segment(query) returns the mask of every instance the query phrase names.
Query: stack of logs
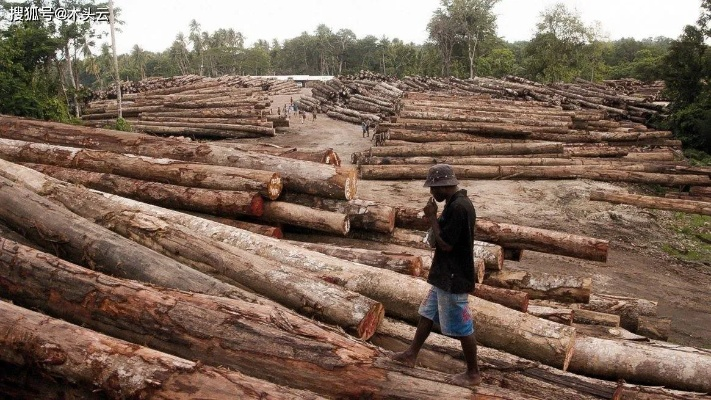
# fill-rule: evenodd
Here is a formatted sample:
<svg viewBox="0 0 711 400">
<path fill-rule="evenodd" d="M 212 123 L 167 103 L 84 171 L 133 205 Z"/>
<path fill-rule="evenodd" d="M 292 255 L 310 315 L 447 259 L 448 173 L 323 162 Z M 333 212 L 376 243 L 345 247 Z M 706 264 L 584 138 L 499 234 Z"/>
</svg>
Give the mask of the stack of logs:
<svg viewBox="0 0 711 400">
<path fill-rule="evenodd" d="M 569 111 L 540 102 L 493 99 L 488 96 L 455 96 L 409 92 L 402 101 L 403 108 L 396 122 L 381 123 L 379 128 L 389 130 L 389 146 L 371 148 L 368 152 L 354 154 L 351 161 L 360 164 L 362 179 L 424 179 L 429 165 L 440 162 L 452 164 L 458 177 L 469 179 L 570 179 L 583 178 L 607 181 L 647 183 L 669 186 L 710 186 L 711 182 L 708 169 L 688 167 L 678 154 L 681 142 L 671 139 L 671 132 L 651 130 L 638 123 L 606 120 L 604 112 L 587 110 Z"/>
<path fill-rule="evenodd" d="M 659 388 L 642 388 L 573 375 L 564 371 L 686 390 L 711 391 L 707 378 L 711 356 L 691 349 L 654 347 L 579 334 L 575 327 L 556 323 L 476 297 L 469 298 L 482 348 L 479 355 L 490 379 L 475 391 L 445 383 L 445 374 L 401 367 L 388 360 L 379 350 L 309 318 L 341 327 L 358 339 L 367 340 L 394 351 L 412 338 L 417 317 L 418 304 L 430 288 L 423 280 L 402 273 L 335 258 L 283 241 L 170 209 L 201 201 L 210 208 L 194 210 L 229 217 L 246 214 L 257 218 L 261 198 L 262 214 L 296 213 L 288 204 L 320 201 L 323 207 L 363 217 L 345 219 L 363 227 L 363 232 L 395 230 L 396 220 L 415 211 L 390 212 L 385 206 L 356 200 L 353 170 L 215 145 L 0 116 L 0 205 L 0 220 L 11 228 L 0 228 L 0 295 L 16 305 L 0 302 L 0 363 L 13 366 L 0 383 L 13 382 L 21 397 L 42 397 L 70 383 L 76 397 L 183 397 L 262 398 L 264 393 L 285 398 L 442 398 L 526 398 L 532 395 L 573 399 L 649 392 L 668 397 L 673 393 Z M 546 251 L 604 261 L 608 242 L 582 237 L 566 241 L 563 237 L 489 223 L 478 227 L 494 243 L 516 250 Z M 453 358 L 447 363 L 438 353 L 421 355 L 421 361 L 434 370 L 450 373 L 463 369 L 463 360 Z M 101 176 L 79 181 L 88 186 L 103 184 L 102 193 L 52 178 L 37 170 L 71 180 L 67 170 L 87 169 Z M 434 334 L 426 350 L 461 355 L 458 343 Z M 103 192 L 113 192 L 170 207 L 163 208 Z M 321 224 L 314 208 L 304 207 L 307 218 Z M 48 373 L 58 380 L 39 379 Z M 485 267 L 490 255 L 481 255 Z M 45 317 L 28 309 L 42 310 Z"/>
<path fill-rule="evenodd" d="M 236 138 L 274 136 L 276 127 L 288 127 L 289 123 L 285 116 L 273 115 L 270 108 L 271 102 L 266 95 L 293 93 L 296 86 L 293 81 L 279 81 L 240 77 L 203 78 L 199 80 L 191 79 L 181 79 L 177 78 L 165 81 L 165 88 L 157 84 L 147 84 L 137 93 L 123 95 L 122 115 L 131 125 L 134 130 L 147 133 L 163 135 L 182 135 L 195 137 Z M 83 125 L 101 127 L 114 122 L 118 115 L 118 105 L 116 100 L 98 100 L 88 104 L 84 111 Z"/>
<path fill-rule="evenodd" d="M 363 121 L 368 121 L 377 123 L 397 114 L 398 110 L 398 101 L 403 94 L 403 91 L 394 86 L 387 83 L 370 80 L 343 80 L 336 78 L 325 82 L 316 82 L 312 87 L 312 97 L 302 97 L 301 101 L 311 108 L 306 110 L 312 111 L 325 112 L 329 117 L 359 124 Z"/>
</svg>

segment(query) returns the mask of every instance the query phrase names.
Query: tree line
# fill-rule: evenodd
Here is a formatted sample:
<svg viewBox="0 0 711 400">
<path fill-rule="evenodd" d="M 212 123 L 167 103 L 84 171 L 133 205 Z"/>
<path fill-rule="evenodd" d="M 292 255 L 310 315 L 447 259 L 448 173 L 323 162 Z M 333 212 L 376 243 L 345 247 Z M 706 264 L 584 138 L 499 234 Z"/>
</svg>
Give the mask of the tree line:
<svg viewBox="0 0 711 400">
<path fill-rule="evenodd" d="M 628 38 L 611 41 L 604 38 L 599 25 L 586 25 L 578 14 L 561 3 L 554 5 L 540 13 L 535 32 L 530 40 L 510 43 L 497 36 L 497 23 L 493 8 L 500 0 L 442 0 L 426 27 L 430 38 L 424 43 L 407 43 L 397 38 L 367 36 L 359 38 L 349 29 L 334 31 L 325 24 L 318 25 L 314 30 L 283 41 L 261 39 L 246 47 L 243 33 L 230 28 L 206 32 L 195 19 L 190 22 L 185 32 L 178 32 L 172 44 L 161 52 L 144 51 L 137 43 L 128 54 L 119 55 L 119 74 L 122 80 L 139 80 L 149 76 L 168 76 L 194 74 L 211 77 L 225 75 L 284 75 L 288 74 L 333 75 L 353 74 L 365 70 L 401 77 L 409 75 L 470 77 L 515 75 L 543 83 L 572 80 L 578 78 L 594 81 L 606 79 L 635 78 L 645 81 L 665 80 L 673 112 L 669 119 L 654 122 L 660 127 L 670 127 L 691 146 L 711 151 L 711 54 L 707 42 L 711 36 L 711 0 L 700 0 L 700 19 L 691 22 L 676 39 L 661 37 L 640 40 Z M 106 34 L 108 24 L 96 21 L 25 21 L 0 22 L 0 106 L 0 112 L 59 120 L 78 114 L 72 107 L 87 89 L 105 89 L 115 81 L 109 44 L 96 45 Z M 0 0 L 0 21 L 6 21 L 11 7 L 37 5 L 62 5 L 67 8 L 106 7 L 97 0 L 37 1 L 15 3 Z"/>
</svg>

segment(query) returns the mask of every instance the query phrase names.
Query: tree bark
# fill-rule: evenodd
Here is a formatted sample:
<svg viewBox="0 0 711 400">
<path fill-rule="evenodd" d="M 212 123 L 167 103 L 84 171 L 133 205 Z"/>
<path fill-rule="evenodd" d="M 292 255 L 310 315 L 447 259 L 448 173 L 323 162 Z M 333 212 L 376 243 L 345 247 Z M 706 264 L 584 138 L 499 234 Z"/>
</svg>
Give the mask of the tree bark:
<svg viewBox="0 0 711 400">
<path fill-rule="evenodd" d="M 346 260 L 389 270 L 403 274 L 414 276 L 421 276 L 423 267 L 421 257 L 406 253 L 395 253 L 383 251 L 354 248 L 318 243 L 309 243 L 290 240 L 287 242 L 293 245 L 316 251 L 320 253 Z"/>
<path fill-rule="evenodd" d="M 651 339 L 667 341 L 671 330 L 671 319 L 667 318 L 663 318 L 640 316 L 638 319 L 638 328 L 636 333 L 647 337 Z"/>
<path fill-rule="evenodd" d="M 280 195 L 283 185 L 279 173 L 185 162 L 176 160 L 160 159 L 101 151 L 43 144 L 4 139 L 0 139 L 0 156 L 9 161 L 48 164 L 69 168 L 75 168 L 97 172 L 116 174 L 133 178 L 199 188 L 241 191 L 256 191 L 268 198 L 275 199 Z"/>
<path fill-rule="evenodd" d="M 99 173 L 47 165 L 26 163 L 23 165 L 63 181 L 82 185 L 89 188 L 169 208 L 195 211 L 199 212 L 225 216 L 244 215 L 260 217 L 263 213 L 264 199 L 257 193 L 206 189 L 187 187 L 140 180 L 107 173 Z"/>
<path fill-rule="evenodd" d="M 29 170 L 22 171 L 20 166 L 15 172 L 6 166 L 2 174 L 13 174 L 18 179 L 42 183 L 42 190 L 51 191 L 54 197 L 72 211 L 113 231 L 136 242 L 205 273 L 215 276 L 229 283 L 236 283 L 307 315 L 314 316 L 356 332 L 358 336 L 367 339 L 374 332 L 384 313 L 382 305 L 370 299 L 323 281 L 299 274 L 300 270 L 205 237 L 173 223 L 168 223 L 143 212 L 123 208 L 98 194 L 91 193 L 84 189 L 48 179 L 39 173 Z"/>
<path fill-rule="evenodd" d="M 676 199 L 672 199 L 655 196 L 647 196 L 631 194 L 617 193 L 609 193 L 601 191 L 593 191 L 590 195 L 590 201 L 604 201 L 616 204 L 628 204 L 643 208 L 649 208 L 674 211 L 704 215 L 711 215 L 711 205 L 707 202 L 690 200 Z"/>
<path fill-rule="evenodd" d="M 147 205 L 140 205 L 154 216 L 185 225 L 192 231 L 239 247 L 247 251 L 309 271 L 323 279 L 343 285 L 349 289 L 381 302 L 391 314 L 414 321 L 418 319 L 417 308 L 429 289 L 429 285 L 422 281 L 394 272 L 348 262 L 311 251 L 294 247 L 283 242 L 187 215 Z M 566 365 L 574 335 L 574 330 L 532 317 L 474 297 L 470 297 L 470 306 L 477 322 L 478 340 L 492 347 L 504 348 L 510 352 L 562 368 Z M 136 202 L 126 199 L 118 199 L 110 195 L 105 196 L 133 208 L 139 206 Z"/>
<path fill-rule="evenodd" d="M 198 213 L 189 213 L 192 215 L 217 222 L 222 224 L 249 231 L 250 232 L 278 239 L 280 239 L 284 236 L 282 231 L 279 227 L 249 222 L 210 215 Z"/>
<path fill-rule="evenodd" d="M 492 286 L 523 291 L 529 294 L 531 299 L 544 299 L 553 300 L 566 303 L 586 303 L 590 300 L 592 282 L 591 278 L 580 278 L 569 276 L 542 274 L 532 275 L 524 271 L 502 270 L 504 271 L 489 272 L 483 283 Z"/>
<path fill-rule="evenodd" d="M 495 287 L 484 284 L 476 284 L 475 288 L 471 294 L 482 299 L 495 303 L 500 304 L 512 309 L 525 313 L 528 309 L 529 298 L 527 293 L 515 290 L 505 289 Z"/>
<path fill-rule="evenodd" d="M 315 399 L 322 398 L 313 393 L 281 386 L 237 372 L 200 365 L 194 362 L 120 340 L 0 301 L 0 341 L 2 348 L 0 355 L 4 361 L 23 366 L 33 365 L 44 372 L 78 382 L 89 388 L 102 391 L 105 396 L 116 399 L 137 398 L 173 399 L 204 398 L 229 398 L 262 399 L 265 392 L 273 399 Z"/>
<path fill-rule="evenodd" d="M 571 372 L 608 379 L 623 379 L 629 382 L 648 385 L 661 386 L 671 389 L 704 392 L 711 392 L 711 382 L 708 378 L 708 372 L 711 368 L 711 356 L 707 350 L 685 347 L 657 342 L 650 344 L 626 341 L 619 341 L 585 337 L 578 337 L 574 346 L 575 350 L 570 365 Z"/>
<path fill-rule="evenodd" d="M 643 299 L 595 293 L 591 295 L 588 303 L 580 305 L 580 308 L 588 310 L 620 315 L 620 326 L 632 332 L 637 332 L 638 328 L 638 321 L 640 317 L 653 317 L 657 316 L 657 302 Z"/>
<path fill-rule="evenodd" d="M 390 233 L 394 230 L 396 211 L 393 207 L 371 201 L 356 199 L 348 201 L 331 199 L 299 193 L 293 193 L 285 192 L 280 199 L 281 201 L 298 204 L 304 206 L 340 213 L 348 215 L 352 227 L 359 229 L 385 233 Z"/>
<path fill-rule="evenodd" d="M 79 268 L 47 255 L 43 258 L 32 257 L 18 259 L 15 268 L 2 268 L 8 278 L 0 283 L 4 291 L 9 291 L 17 301 L 42 308 L 48 312 L 134 342 L 149 342 L 154 348 L 176 354 L 186 359 L 197 359 L 211 365 L 225 366 L 260 379 L 268 379 L 276 383 L 315 391 L 329 397 L 354 398 L 365 396 L 376 398 L 396 397 L 438 399 L 443 395 L 453 398 L 487 398 L 486 394 L 505 393 L 498 389 L 481 386 L 475 395 L 471 390 L 442 383 L 445 376 L 403 368 L 385 358 L 374 348 L 267 302 L 223 298 L 146 286 L 130 281 L 124 281 Z M 140 347 L 130 344 L 129 360 L 116 364 L 124 368 L 139 362 L 143 353 L 134 351 Z M 7 318 L 2 325 L 12 328 L 23 319 L 10 318 L 10 313 L 2 312 L 0 318 Z M 49 317 L 41 317 L 49 333 L 59 336 L 58 324 L 48 323 Z M 21 340 L 26 340 L 25 335 L 14 335 Z M 82 350 L 81 365 L 86 365 Z M 130 356 L 140 358 L 131 363 Z M 47 286 L 53 280 L 51 292 Z M 74 332 L 70 337 L 82 337 Z M 176 365 L 175 359 L 166 365 Z M 85 350 L 95 348 L 87 344 Z M 196 366 L 191 361 L 186 367 Z M 12 335 L 3 334 L 5 340 Z"/>
<path fill-rule="evenodd" d="M 552 307 L 537 305 L 529 305 L 527 311 L 529 314 L 568 326 L 572 326 L 573 322 L 573 316 L 574 310 L 569 308 L 564 308 Z"/>
<path fill-rule="evenodd" d="M 57 123 L 31 120 L 13 117 L 0 116 L 0 136 L 10 138 L 76 146 L 121 153 L 127 153 L 159 158 L 168 158 L 196 163 L 202 163 L 240 168 L 274 171 L 282 176 L 285 189 L 326 197 L 350 200 L 356 197 L 357 179 L 355 170 L 350 168 L 332 167 L 311 162 L 286 159 L 282 157 L 244 152 L 206 143 L 187 143 L 181 140 L 161 138 L 141 134 L 75 126 Z"/>
<path fill-rule="evenodd" d="M 188 267 L 170 258 L 163 256 L 117 234 L 90 222 L 78 216 L 65 208 L 47 200 L 22 186 L 23 185 L 0 177 L 0 201 L 4 206 L 0 208 L 0 218 L 15 229 L 22 231 L 34 241 L 72 261 L 109 274 L 189 291 L 227 296 L 233 295 L 237 289 L 216 279 Z M 0 174 L 6 175 L 8 162 L 0 160 Z M 28 180 L 24 180 L 24 184 L 35 184 Z M 42 190 L 41 184 L 34 190 Z"/>
<path fill-rule="evenodd" d="M 573 322 L 577 324 L 598 325 L 609 327 L 620 327 L 620 316 L 612 314 L 604 313 L 582 309 L 578 309 L 573 311 Z"/>
</svg>

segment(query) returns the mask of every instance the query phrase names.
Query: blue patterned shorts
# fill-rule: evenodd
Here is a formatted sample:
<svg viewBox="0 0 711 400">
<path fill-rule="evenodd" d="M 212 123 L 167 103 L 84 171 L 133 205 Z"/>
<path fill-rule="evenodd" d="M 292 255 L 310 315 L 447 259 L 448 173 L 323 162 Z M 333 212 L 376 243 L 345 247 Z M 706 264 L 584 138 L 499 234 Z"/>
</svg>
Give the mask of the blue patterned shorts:
<svg viewBox="0 0 711 400">
<path fill-rule="evenodd" d="M 418 311 L 421 316 L 431 320 L 439 325 L 441 330 L 444 335 L 454 337 L 463 337 L 471 335 L 474 331 L 474 326 L 471 313 L 468 306 L 468 298 L 469 294 L 465 293 L 459 294 L 453 294 L 445 291 L 433 286 L 426 297 L 422 302 Z"/>
</svg>

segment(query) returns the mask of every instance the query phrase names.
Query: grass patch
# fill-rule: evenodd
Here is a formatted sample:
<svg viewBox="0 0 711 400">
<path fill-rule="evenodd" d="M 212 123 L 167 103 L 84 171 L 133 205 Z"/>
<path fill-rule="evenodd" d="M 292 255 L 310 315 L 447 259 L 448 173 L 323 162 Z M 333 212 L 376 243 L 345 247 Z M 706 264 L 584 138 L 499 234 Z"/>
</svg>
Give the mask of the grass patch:
<svg viewBox="0 0 711 400">
<path fill-rule="evenodd" d="M 667 243 L 662 246 L 663 251 L 672 256 L 686 261 L 705 262 L 711 263 L 711 216 L 680 213 L 674 213 L 674 217 L 672 221 L 672 229 L 679 235 L 678 240 L 670 238 L 673 243 Z"/>
</svg>

